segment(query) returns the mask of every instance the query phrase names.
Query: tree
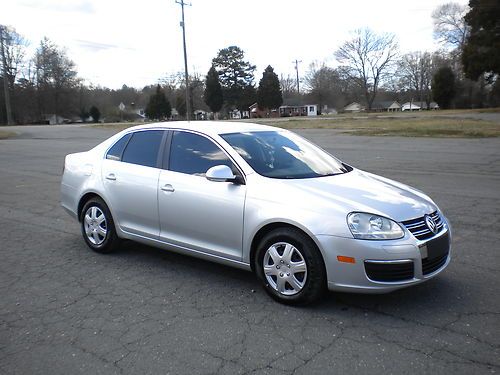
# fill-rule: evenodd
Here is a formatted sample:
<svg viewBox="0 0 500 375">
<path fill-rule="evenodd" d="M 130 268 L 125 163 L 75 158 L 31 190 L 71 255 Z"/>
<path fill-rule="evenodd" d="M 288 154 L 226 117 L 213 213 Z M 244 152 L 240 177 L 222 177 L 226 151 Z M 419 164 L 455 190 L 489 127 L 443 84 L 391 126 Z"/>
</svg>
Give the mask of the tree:
<svg viewBox="0 0 500 375">
<path fill-rule="evenodd" d="M 309 66 L 308 70 L 305 75 L 305 85 L 309 92 L 309 98 L 313 101 L 318 104 L 320 110 L 322 110 L 325 105 L 335 106 L 339 98 L 341 89 L 339 73 L 334 69 L 325 65 L 325 63 L 312 62 Z"/>
<path fill-rule="evenodd" d="M 11 93 L 14 88 L 14 85 L 17 74 L 24 57 L 27 44 L 26 40 L 12 28 L 0 24 L 0 61 L 3 84 L 5 105 L 7 121 L 8 126 L 14 124 L 11 102 Z"/>
<path fill-rule="evenodd" d="M 413 92 L 419 101 L 425 101 L 429 107 L 431 99 L 431 86 L 433 70 L 432 56 L 429 52 L 425 52 L 415 51 L 417 52 L 408 53 L 402 56 L 398 64 L 398 74 L 400 82 L 400 87 Z"/>
<path fill-rule="evenodd" d="M 386 75 L 397 55 L 398 45 L 395 39 L 395 35 L 386 33 L 382 34 L 377 34 L 369 29 L 361 29 L 355 31 L 352 39 L 344 43 L 335 53 L 335 57 L 341 64 L 352 80 L 354 80 L 363 90 L 368 109 L 371 109 L 372 105 L 377 93 L 380 83 L 384 80 Z"/>
<path fill-rule="evenodd" d="M 256 102 L 257 98 L 257 93 L 255 88 L 253 85 L 249 85 L 242 88 L 237 89 L 238 91 L 237 97 L 237 101 L 232 106 L 241 112 L 242 116 L 244 111 L 248 111 L 250 106 Z"/>
<path fill-rule="evenodd" d="M 212 65 L 207 74 L 206 79 L 205 88 L 203 98 L 204 98 L 204 102 L 208 105 L 212 112 L 217 113 L 222 109 L 223 101 L 223 96 L 222 87 L 219 81 L 219 75 L 216 70 L 214 66 Z"/>
<path fill-rule="evenodd" d="M 48 39 L 44 38 L 36 52 L 35 56 L 36 84 L 38 96 L 39 114 L 41 115 L 50 111 L 56 115 L 69 113 L 72 111 L 71 106 L 71 96 L 67 95 L 70 91 L 76 88 L 79 82 L 74 62 L 68 58 L 65 51 L 60 49 L 52 42 Z"/>
<path fill-rule="evenodd" d="M 276 109 L 282 105 L 283 99 L 279 81 L 278 77 L 274 72 L 273 68 L 269 65 L 265 70 L 259 84 L 257 91 L 257 102 L 260 109 Z"/>
<path fill-rule="evenodd" d="M 82 121 L 83 122 L 85 122 L 88 118 L 90 115 L 90 111 L 87 111 L 83 106 L 80 110 L 79 115 L 78 115 Z M 100 118 L 100 114 L 99 112 L 99 116 Z"/>
<path fill-rule="evenodd" d="M 281 74 L 280 79 L 280 87 L 284 98 L 287 98 L 297 94 L 296 85 L 296 79 L 288 74 L 286 77 Z"/>
<path fill-rule="evenodd" d="M 458 48 L 461 52 L 469 32 L 469 28 L 465 21 L 464 17 L 468 7 L 452 2 L 450 2 L 437 7 L 432 14 L 434 26 L 434 37 L 438 40 L 446 45 Z"/>
<path fill-rule="evenodd" d="M 440 68 L 435 74 L 432 81 L 432 91 L 434 99 L 439 105 L 441 108 L 445 109 L 450 108 L 451 102 L 455 95 L 455 76 L 452 70 L 449 66 L 445 66 Z"/>
<path fill-rule="evenodd" d="M 89 110 L 89 114 L 92 118 L 94 122 L 94 123 L 98 123 L 101 116 L 101 114 L 99 110 L 96 106 L 91 106 L 91 107 Z"/>
<path fill-rule="evenodd" d="M 187 109 L 186 104 L 185 95 L 179 94 L 176 97 L 175 106 L 176 104 L 176 109 L 179 115 L 180 116 L 184 118 L 185 116 L 186 118 Z"/>
<path fill-rule="evenodd" d="M 151 96 L 145 110 L 145 113 L 148 118 L 155 120 L 161 120 L 165 118 L 169 118 L 171 115 L 171 107 L 170 103 L 167 99 L 164 92 L 161 89 L 159 83 L 156 88 L 156 92 Z"/>
<path fill-rule="evenodd" d="M 493 80 L 494 74 L 500 74 L 500 3 L 496 0 L 470 0 L 470 10 L 465 17 L 465 21 L 470 28 L 470 32 L 465 42 L 462 57 L 462 61 L 466 77 L 471 79 L 476 80 L 484 73 L 490 73 L 487 77 L 490 84 Z"/>
<path fill-rule="evenodd" d="M 231 46 L 226 48 L 219 50 L 218 55 L 212 60 L 212 64 L 218 72 L 220 81 L 223 91 L 223 95 L 225 103 L 228 107 L 236 107 L 241 111 L 247 108 L 242 107 L 242 103 L 246 103 L 250 101 L 248 95 L 254 94 L 255 89 L 252 90 L 249 86 L 253 87 L 254 72 L 257 67 L 244 60 L 244 52 L 238 46 Z"/>
</svg>

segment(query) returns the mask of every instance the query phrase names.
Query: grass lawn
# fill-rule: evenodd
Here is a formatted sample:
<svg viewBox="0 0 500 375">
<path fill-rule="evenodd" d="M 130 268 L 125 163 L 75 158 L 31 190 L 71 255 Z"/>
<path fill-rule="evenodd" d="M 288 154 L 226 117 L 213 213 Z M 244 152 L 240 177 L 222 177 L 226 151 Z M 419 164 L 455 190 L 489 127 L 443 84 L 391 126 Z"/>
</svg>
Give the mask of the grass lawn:
<svg viewBox="0 0 500 375">
<path fill-rule="evenodd" d="M 232 121 L 249 121 L 289 129 L 331 129 L 342 133 L 356 135 L 390 136 L 425 137 L 463 137 L 467 138 L 488 137 L 500 137 L 500 108 L 490 108 L 488 109 L 427 111 L 416 112 L 380 113 L 363 113 L 322 116 L 311 118 L 297 117 L 289 118 L 238 120 Z M 119 131 L 140 123 L 113 123 L 109 124 L 89 125 L 94 127 Z M 484 116 L 477 118 L 480 113 L 498 114 L 498 119 Z"/>
<path fill-rule="evenodd" d="M 328 129 L 335 129 L 345 133 L 356 135 L 391 136 L 428 137 L 496 137 L 500 136 L 500 123 L 476 119 L 460 118 L 451 118 L 438 116 L 434 117 L 423 116 L 404 118 L 398 116 L 392 117 L 387 117 L 362 116 L 358 117 L 346 117 L 309 120 L 293 118 L 284 121 L 262 120 L 258 122 L 288 129 L 305 129 L 309 128 Z"/>
</svg>

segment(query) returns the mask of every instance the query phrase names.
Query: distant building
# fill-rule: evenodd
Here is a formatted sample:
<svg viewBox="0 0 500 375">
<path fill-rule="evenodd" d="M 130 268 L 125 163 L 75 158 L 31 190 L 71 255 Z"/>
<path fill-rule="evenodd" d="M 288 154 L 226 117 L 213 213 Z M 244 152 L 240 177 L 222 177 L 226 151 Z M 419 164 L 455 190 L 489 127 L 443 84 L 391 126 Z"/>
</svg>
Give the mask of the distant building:
<svg viewBox="0 0 500 375">
<path fill-rule="evenodd" d="M 439 105 L 435 102 L 430 102 L 429 106 L 427 106 L 427 102 L 413 101 L 411 102 L 407 102 L 402 105 L 402 111 L 407 111 L 407 110 L 411 111 L 418 110 L 435 110 L 439 109 Z"/>
<path fill-rule="evenodd" d="M 401 111 L 401 105 L 396 101 L 375 101 L 377 102 L 373 102 L 371 110 L 373 111 L 380 112 L 394 112 Z"/>
<path fill-rule="evenodd" d="M 43 124 L 52 125 L 62 124 L 71 122 L 71 120 L 58 115 L 52 114 L 46 114 L 42 115 L 41 123 Z"/>
<path fill-rule="evenodd" d="M 246 119 L 250 118 L 250 114 L 249 111 L 240 111 L 237 109 L 235 109 L 229 112 L 230 119 Z"/>
<path fill-rule="evenodd" d="M 309 105 L 289 106 L 287 105 L 279 107 L 279 116 L 282 117 L 309 116 L 318 116 L 318 105 L 314 104 L 307 104 Z"/>
<path fill-rule="evenodd" d="M 195 120 L 207 120 L 209 116 L 209 113 L 203 110 L 196 110 L 193 112 Z"/>
<path fill-rule="evenodd" d="M 266 110 L 268 109 L 263 110 L 259 108 L 257 103 L 253 103 L 249 108 L 250 118 L 259 118 L 274 117 L 278 117 L 278 111 L 274 109 L 272 110 Z"/>
<path fill-rule="evenodd" d="M 352 103 L 351 103 L 345 107 L 344 107 L 343 111 L 346 112 L 351 113 L 355 113 L 365 111 L 365 107 L 360 104 L 361 103 L 354 102 Z"/>
</svg>

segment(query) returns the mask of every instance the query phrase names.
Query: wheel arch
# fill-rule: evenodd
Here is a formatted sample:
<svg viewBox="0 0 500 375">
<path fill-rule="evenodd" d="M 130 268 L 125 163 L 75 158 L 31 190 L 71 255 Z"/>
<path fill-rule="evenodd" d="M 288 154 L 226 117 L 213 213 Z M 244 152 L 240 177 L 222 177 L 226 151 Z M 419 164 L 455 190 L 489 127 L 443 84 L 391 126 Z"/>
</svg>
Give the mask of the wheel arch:
<svg viewBox="0 0 500 375">
<path fill-rule="evenodd" d="M 110 209 L 108 204 L 105 199 L 104 200 L 102 196 L 95 192 L 91 191 L 84 194 L 80 199 L 78 203 L 77 210 L 77 218 L 80 223 L 81 221 L 81 214 L 84 206 L 90 199 L 94 198 L 98 198 L 102 200 L 106 205 L 109 209 Z"/>
<path fill-rule="evenodd" d="M 279 228 L 288 228 L 296 230 L 300 232 L 306 236 L 311 239 L 319 253 L 320 254 L 323 265 L 326 269 L 325 261 L 323 253 L 316 239 L 312 235 L 302 228 L 296 225 L 285 222 L 279 221 L 269 223 L 260 228 L 255 234 L 252 239 L 250 247 L 250 265 L 253 272 L 255 272 L 254 267 L 254 263 L 255 257 L 257 250 L 258 245 L 264 237 L 266 235 L 272 231 Z"/>
</svg>

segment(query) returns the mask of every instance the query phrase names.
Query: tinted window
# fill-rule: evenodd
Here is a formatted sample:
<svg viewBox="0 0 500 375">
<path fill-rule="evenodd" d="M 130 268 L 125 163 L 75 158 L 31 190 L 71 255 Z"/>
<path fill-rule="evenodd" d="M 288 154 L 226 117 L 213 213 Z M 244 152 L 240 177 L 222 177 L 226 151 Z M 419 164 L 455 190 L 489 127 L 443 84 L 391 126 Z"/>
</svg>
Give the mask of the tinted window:
<svg viewBox="0 0 500 375">
<path fill-rule="evenodd" d="M 308 178 L 328 176 L 344 173 L 350 171 L 347 167 L 333 157 L 306 140 L 292 133 L 271 131 L 264 131 L 260 132 L 236 133 L 221 135 L 225 140 L 240 154 L 257 173 L 267 177 L 287 179 L 300 178 Z"/>
<path fill-rule="evenodd" d="M 157 167 L 157 162 L 158 154 L 164 132 L 160 130 L 148 131 L 137 132 L 133 134 L 123 154 L 122 161 L 125 162 L 152 167 Z"/>
<path fill-rule="evenodd" d="M 117 141 L 109 150 L 106 156 L 107 159 L 116 160 L 121 160 L 121 157 L 124 149 L 127 143 L 131 136 L 130 132 Z"/>
<path fill-rule="evenodd" d="M 223 151 L 215 144 L 207 138 L 192 133 L 175 131 L 172 139 L 169 165 L 169 169 L 173 171 L 184 173 L 204 176 L 207 170 L 212 167 L 218 165 L 226 165 L 234 169 L 233 164 Z"/>
</svg>

